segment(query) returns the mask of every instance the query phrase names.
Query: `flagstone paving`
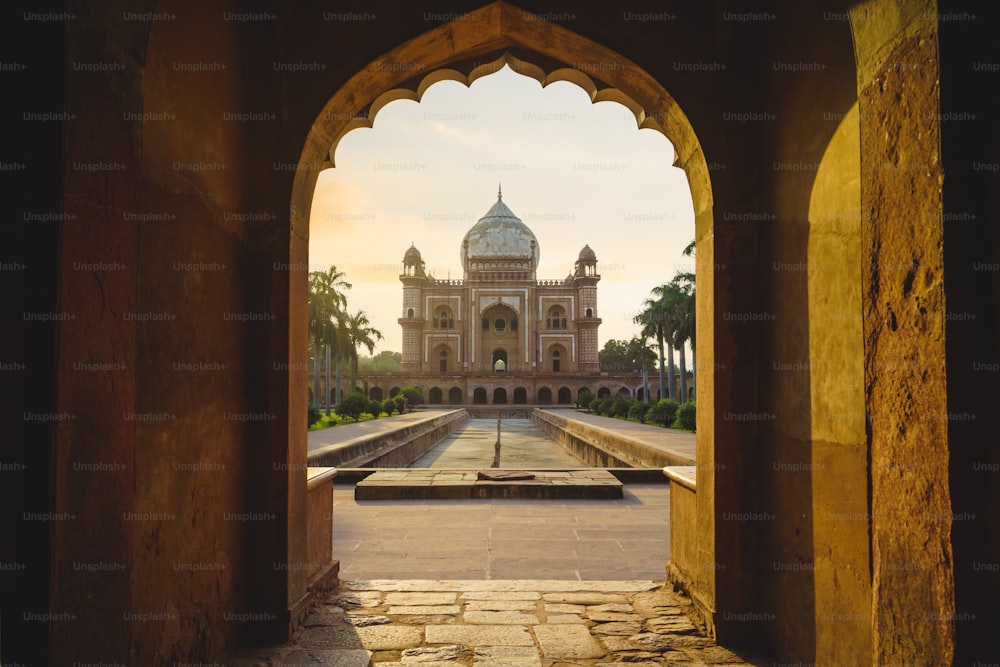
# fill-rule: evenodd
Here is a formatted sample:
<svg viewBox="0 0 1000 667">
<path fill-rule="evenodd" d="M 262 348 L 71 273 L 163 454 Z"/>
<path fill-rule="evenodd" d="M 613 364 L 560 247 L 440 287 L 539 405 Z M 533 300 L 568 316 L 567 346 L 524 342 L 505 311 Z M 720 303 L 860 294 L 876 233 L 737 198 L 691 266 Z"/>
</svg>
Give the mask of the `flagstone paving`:
<svg viewBox="0 0 1000 667">
<path fill-rule="evenodd" d="M 770 665 L 770 661 L 739 655 L 708 638 L 691 613 L 690 602 L 654 581 L 495 580 L 491 581 L 375 580 L 371 581 L 344 581 L 324 598 L 289 644 L 245 651 L 226 663 L 235 667 L 279 665 L 354 667 L 645 667 L 672 665 L 676 667 Z"/>
</svg>

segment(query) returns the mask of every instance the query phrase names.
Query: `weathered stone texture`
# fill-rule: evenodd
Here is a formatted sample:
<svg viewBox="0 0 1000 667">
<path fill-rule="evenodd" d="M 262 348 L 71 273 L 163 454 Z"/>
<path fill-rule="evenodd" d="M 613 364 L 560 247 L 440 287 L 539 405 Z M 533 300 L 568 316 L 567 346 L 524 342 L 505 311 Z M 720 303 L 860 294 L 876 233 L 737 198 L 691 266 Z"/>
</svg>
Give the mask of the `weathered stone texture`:
<svg viewBox="0 0 1000 667">
<path fill-rule="evenodd" d="M 943 282 L 940 122 L 934 114 L 939 96 L 936 24 L 921 21 L 918 26 L 884 46 L 867 85 L 859 93 L 860 114 L 875 121 L 862 123 L 862 191 L 865 372 L 871 466 L 874 661 L 879 662 L 921 662 L 934 655 L 937 663 L 948 664 L 953 651 L 954 598 L 950 530 L 953 519 L 949 495 L 944 333 L 946 307 Z"/>
</svg>

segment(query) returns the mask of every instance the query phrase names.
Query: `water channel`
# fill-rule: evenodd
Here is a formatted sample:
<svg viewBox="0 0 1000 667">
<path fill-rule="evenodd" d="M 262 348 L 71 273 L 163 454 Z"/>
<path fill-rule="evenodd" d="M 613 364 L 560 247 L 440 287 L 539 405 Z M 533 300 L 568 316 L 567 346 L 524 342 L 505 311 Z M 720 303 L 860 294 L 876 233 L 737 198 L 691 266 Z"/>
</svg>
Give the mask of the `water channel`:
<svg viewBox="0 0 1000 667">
<path fill-rule="evenodd" d="M 529 419 L 508 418 L 501 420 L 499 469 L 539 470 L 550 469 L 567 469 L 589 467 L 554 441 Z M 446 437 L 421 456 L 409 464 L 408 468 L 426 468 L 471 470 L 491 468 L 494 461 L 497 436 L 497 420 L 493 418 L 470 418 L 467 424 Z"/>
</svg>

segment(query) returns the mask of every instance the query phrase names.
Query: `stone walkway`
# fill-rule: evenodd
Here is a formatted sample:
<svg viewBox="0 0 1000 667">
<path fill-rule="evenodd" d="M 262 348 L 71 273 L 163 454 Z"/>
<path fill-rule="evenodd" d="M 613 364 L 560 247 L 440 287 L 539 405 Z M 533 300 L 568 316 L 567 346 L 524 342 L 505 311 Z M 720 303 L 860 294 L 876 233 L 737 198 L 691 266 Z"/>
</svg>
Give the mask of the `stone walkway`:
<svg viewBox="0 0 1000 667">
<path fill-rule="evenodd" d="M 770 661 L 748 659 L 713 643 L 693 621 L 688 601 L 662 588 L 661 581 L 493 581 L 377 580 L 373 581 L 343 581 L 306 620 L 305 626 L 288 644 L 243 652 L 226 663 L 234 667 L 277 665 L 356 667 L 613 667 L 771 665 Z"/>
<path fill-rule="evenodd" d="M 398 578 L 417 579 L 655 580 L 664 578 L 669 554 L 670 485 L 664 484 L 627 484 L 621 500 L 559 500 L 499 499 L 357 501 L 352 486 L 334 486 L 333 558 L 339 561 L 341 579 L 366 580 Z"/>
</svg>

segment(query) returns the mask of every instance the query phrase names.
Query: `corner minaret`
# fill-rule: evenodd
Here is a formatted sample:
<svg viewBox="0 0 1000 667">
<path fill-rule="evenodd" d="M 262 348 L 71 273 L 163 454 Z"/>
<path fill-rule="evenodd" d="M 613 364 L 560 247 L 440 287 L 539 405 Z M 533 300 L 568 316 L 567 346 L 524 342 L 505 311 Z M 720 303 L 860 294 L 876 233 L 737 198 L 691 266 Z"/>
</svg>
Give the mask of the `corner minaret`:
<svg viewBox="0 0 1000 667">
<path fill-rule="evenodd" d="M 418 249 L 411 242 L 411 247 L 405 252 L 403 260 L 403 273 L 399 277 L 403 285 L 403 309 L 402 316 L 398 321 L 402 328 L 402 350 L 401 371 L 415 371 L 420 369 L 420 337 L 426 319 L 421 307 L 423 289 L 428 281 L 425 271 L 425 264 Z"/>
<path fill-rule="evenodd" d="M 576 324 L 579 335 L 580 360 L 578 369 L 582 372 L 600 372 L 600 367 L 598 356 L 598 328 L 602 321 L 598 316 L 597 303 L 597 284 L 601 278 L 597 271 L 597 262 L 596 253 L 586 244 L 580 252 L 574 267 L 573 282 L 579 294 L 578 309 L 576 316 Z"/>
</svg>

